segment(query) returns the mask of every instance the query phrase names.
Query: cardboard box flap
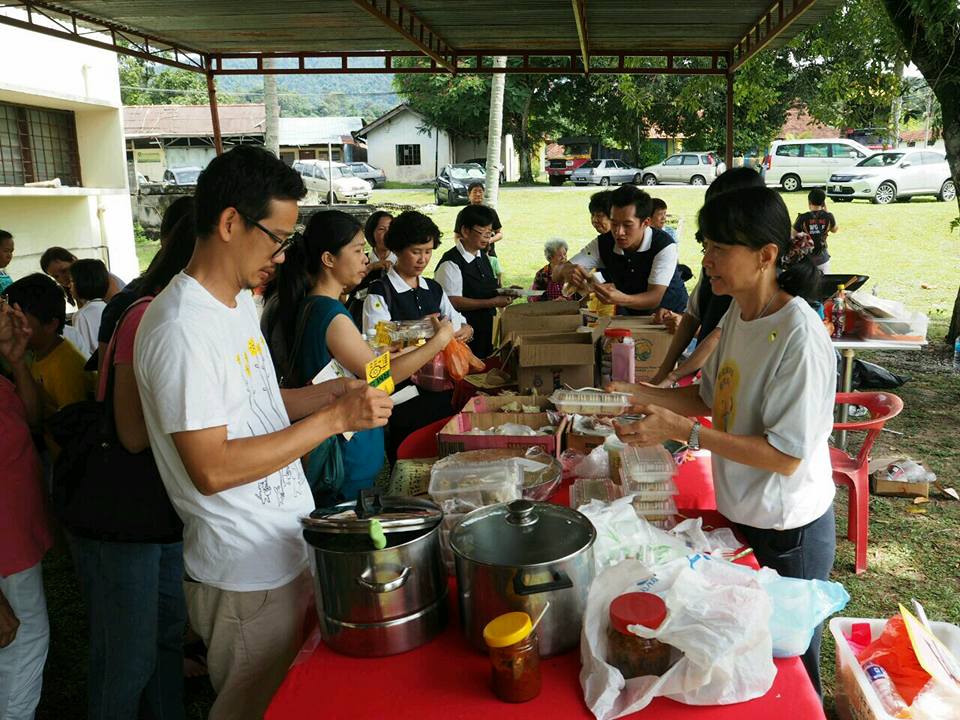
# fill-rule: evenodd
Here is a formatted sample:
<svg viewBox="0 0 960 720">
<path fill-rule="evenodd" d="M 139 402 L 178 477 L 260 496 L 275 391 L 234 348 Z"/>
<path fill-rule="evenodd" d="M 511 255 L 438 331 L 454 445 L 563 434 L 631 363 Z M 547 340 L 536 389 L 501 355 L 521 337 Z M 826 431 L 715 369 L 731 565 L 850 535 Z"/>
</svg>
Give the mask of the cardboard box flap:
<svg viewBox="0 0 960 720">
<path fill-rule="evenodd" d="M 523 336 L 519 340 L 519 363 L 521 367 L 552 366 L 593 365 L 595 356 L 593 337 L 591 333 L 567 333 Z"/>
<path fill-rule="evenodd" d="M 574 330 L 582 324 L 578 303 L 574 301 L 557 301 L 520 304 L 507 307 L 500 316 L 500 332 L 503 343 L 520 334 L 526 332 L 564 332 Z"/>
<path fill-rule="evenodd" d="M 553 315 L 574 315 L 579 318 L 579 301 L 552 301 L 550 302 L 520 303 L 509 306 L 503 311 L 503 317 L 511 319 L 522 317 Z"/>
</svg>

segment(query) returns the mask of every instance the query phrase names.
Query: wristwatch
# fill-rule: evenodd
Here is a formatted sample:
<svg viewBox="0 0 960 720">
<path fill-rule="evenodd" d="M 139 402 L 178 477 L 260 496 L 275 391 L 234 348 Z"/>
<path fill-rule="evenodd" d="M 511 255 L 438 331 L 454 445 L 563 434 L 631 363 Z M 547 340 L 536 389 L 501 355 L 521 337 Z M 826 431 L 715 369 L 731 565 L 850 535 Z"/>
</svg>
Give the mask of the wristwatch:
<svg viewBox="0 0 960 720">
<path fill-rule="evenodd" d="M 700 450 L 700 437 L 701 423 L 698 419 L 694 421 L 687 442 L 688 448 L 692 450 Z"/>
</svg>

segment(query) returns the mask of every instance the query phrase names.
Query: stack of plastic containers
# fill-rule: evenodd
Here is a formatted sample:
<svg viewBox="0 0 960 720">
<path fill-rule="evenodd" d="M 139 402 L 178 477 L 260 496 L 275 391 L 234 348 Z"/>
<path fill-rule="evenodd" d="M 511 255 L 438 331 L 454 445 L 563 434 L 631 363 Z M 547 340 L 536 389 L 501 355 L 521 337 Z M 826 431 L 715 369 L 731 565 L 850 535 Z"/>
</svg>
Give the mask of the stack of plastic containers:
<svg viewBox="0 0 960 720">
<path fill-rule="evenodd" d="M 642 448 L 627 446 L 621 453 L 620 473 L 623 495 L 633 495 L 632 503 L 637 515 L 659 528 L 668 529 L 675 524 L 677 509 L 673 499 L 677 492 L 677 488 L 673 479 L 677 469 L 673 458 L 667 450 L 660 446 Z"/>
<path fill-rule="evenodd" d="M 608 503 L 623 496 L 623 488 L 608 478 L 577 478 L 570 487 L 569 501 L 570 507 L 576 509 L 596 499 Z"/>
<path fill-rule="evenodd" d="M 557 408 L 561 412 L 567 414 L 614 416 L 622 415 L 630 406 L 631 399 L 628 393 L 608 393 L 598 390 L 586 389 L 584 390 L 557 390 L 548 398 Z"/>
</svg>

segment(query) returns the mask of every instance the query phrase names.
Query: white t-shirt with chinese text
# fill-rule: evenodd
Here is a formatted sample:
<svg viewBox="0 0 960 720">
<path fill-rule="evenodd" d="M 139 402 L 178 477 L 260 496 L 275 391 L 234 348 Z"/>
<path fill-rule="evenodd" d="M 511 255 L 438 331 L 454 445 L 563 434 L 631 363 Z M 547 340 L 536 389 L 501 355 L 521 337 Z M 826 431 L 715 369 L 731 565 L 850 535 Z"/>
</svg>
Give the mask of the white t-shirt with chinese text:
<svg viewBox="0 0 960 720">
<path fill-rule="evenodd" d="M 183 271 L 152 301 L 136 334 L 134 366 L 153 453 L 171 501 L 184 523 L 184 566 L 191 579 L 225 590 L 240 591 L 268 590 L 288 584 L 307 567 L 307 552 L 300 533 L 299 516 L 311 513 L 315 503 L 298 460 L 262 479 L 205 497 L 195 487 L 183 465 L 172 438 L 173 433 L 225 426 L 229 440 L 279 432 L 290 425 L 266 344 L 259 327 L 254 300 L 247 290 L 237 295 L 235 308 L 227 307 Z"/>
<path fill-rule="evenodd" d="M 804 526 L 822 516 L 832 504 L 835 492 L 827 441 L 832 429 L 836 379 L 836 358 L 830 339 L 820 319 L 804 300 L 793 297 L 784 307 L 769 316 L 745 322 L 735 300 L 724 317 L 720 343 L 704 367 L 700 395 L 712 411 L 714 428 L 737 435 L 763 435 L 775 449 L 802 461 L 796 473 L 788 476 L 737 463 L 713 453 L 713 472 L 718 510 L 732 521 L 753 527 L 782 530 Z"/>
</svg>

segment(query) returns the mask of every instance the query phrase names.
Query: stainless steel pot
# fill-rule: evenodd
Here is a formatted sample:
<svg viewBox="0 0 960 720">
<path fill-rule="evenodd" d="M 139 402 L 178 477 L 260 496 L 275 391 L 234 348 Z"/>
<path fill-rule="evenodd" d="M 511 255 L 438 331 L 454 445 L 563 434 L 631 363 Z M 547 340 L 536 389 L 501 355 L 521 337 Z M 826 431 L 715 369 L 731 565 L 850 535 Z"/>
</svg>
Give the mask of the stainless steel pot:
<svg viewBox="0 0 960 720">
<path fill-rule="evenodd" d="M 448 615 L 446 570 L 441 555 L 439 533 L 442 511 L 434 504 L 421 499 L 401 497 L 382 497 L 377 493 L 364 493 L 357 503 L 343 503 L 332 508 L 314 511 L 310 517 L 301 518 L 304 538 L 312 550 L 316 600 L 322 638 L 331 648 L 348 655 L 379 656 L 401 653 L 428 642 L 445 627 Z M 376 549 L 371 536 L 371 523 L 374 519 L 380 523 L 387 542 L 383 549 Z"/>
<path fill-rule="evenodd" d="M 554 504 L 518 500 L 507 504 L 490 506 L 470 512 L 451 533 L 451 544 L 455 557 L 462 625 L 465 633 L 475 648 L 485 650 L 482 632 L 485 624 L 504 612 L 523 611 L 536 619 L 549 601 L 549 608 L 538 626 L 540 654 L 547 657 L 577 647 L 589 586 L 594 576 L 593 554 L 590 550 L 597 534 L 589 520 L 576 510 Z"/>
</svg>

